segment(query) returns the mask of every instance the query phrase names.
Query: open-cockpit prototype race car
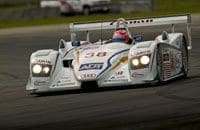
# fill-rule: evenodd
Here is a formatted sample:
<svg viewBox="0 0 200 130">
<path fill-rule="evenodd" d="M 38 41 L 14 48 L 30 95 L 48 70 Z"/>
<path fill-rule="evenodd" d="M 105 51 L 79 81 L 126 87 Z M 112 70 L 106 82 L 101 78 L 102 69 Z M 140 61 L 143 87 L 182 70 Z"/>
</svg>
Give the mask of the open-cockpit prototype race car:
<svg viewBox="0 0 200 130">
<path fill-rule="evenodd" d="M 60 40 L 58 51 L 50 49 L 35 51 L 37 52 L 32 53 L 30 60 L 30 74 L 26 88 L 26 89 L 32 93 L 36 93 L 76 89 L 79 89 L 88 84 L 92 85 L 95 87 L 120 86 L 141 84 L 163 82 L 182 76 L 186 78 L 188 71 L 188 50 L 192 49 L 191 38 L 191 18 L 190 13 L 186 15 L 181 15 L 160 17 L 137 19 L 131 19 L 127 20 L 120 18 L 115 21 L 80 23 L 73 23 L 69 25 L 69 28 L 71 36 L 71 41 Z M 101 30 L 112 29 L 117 30 L 123 28 L 133 40 L 128 44 L 123 42 L 108 40 L 102 40 L 91 43 L 90 40 L 90 32 L 96 30 Z M 158 27 L 161 25 L 171 25 L 171 30 L 170 34 L 165 31 L 154 39 L 149 41 L 141 41 L 141 37 L 132 37 L 129 28 L 151 26 Z M 184 33 L 175 32 L 175 24 L 185 24 L 187 35 L 185 37 Z M 86 32 L 86 41 L 77 41 L 76 34 L 81 31 Z"/>
</svg>

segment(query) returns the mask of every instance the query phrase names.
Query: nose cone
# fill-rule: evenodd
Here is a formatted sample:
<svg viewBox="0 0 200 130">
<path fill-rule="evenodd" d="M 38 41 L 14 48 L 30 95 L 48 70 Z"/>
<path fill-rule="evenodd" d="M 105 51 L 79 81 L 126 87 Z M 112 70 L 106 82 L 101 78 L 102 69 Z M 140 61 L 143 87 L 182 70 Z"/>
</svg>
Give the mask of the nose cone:
<svg viewBox="0 0 200 130">
<path fill-rule="evenodd" d="M 81 49 L 78 53 L 77 52 L 75 58 L 76 56 L 74 67 L 75 74 L 78 80 L 82 80 L 80 81 L 87 80 L 96 80 L 101 72 L 105 69 L 108 53 L 106 50 L 103 50 L 101 45 L 92 45 Z"/>
<path fill-rule="evenodd" d="M 101 62 L 91 62 L 89 63 L 84 63 L 79 65 L 77 73 L 79 75 L 76 77 L 80 80 L 96 80 L 101 72 L 105 69 L 106 66 L 105 63 Z"/>
<path fill-rule="evenodd" d="M 82 81 L 93 80 L 98 80 L 102 75 L 106 74 L 115 63 L 115 59 L 117 62 L 123 53 L 124 56 L 125 52 L 121 50 L 127 49 L 127 45 L 121 47 L 124 47 L 122 48 L 117 47 L 113 44 L 107 44 L 103 45 L 92 45 L 86 48 L 84 48 L 81 50 L 80 51 L 76 57 L 75 60 L 74 68 L 75 74 L 78 80 Z M 128 53 L 128 51 L 126 51 L 126 56 Z"/>
</svg>

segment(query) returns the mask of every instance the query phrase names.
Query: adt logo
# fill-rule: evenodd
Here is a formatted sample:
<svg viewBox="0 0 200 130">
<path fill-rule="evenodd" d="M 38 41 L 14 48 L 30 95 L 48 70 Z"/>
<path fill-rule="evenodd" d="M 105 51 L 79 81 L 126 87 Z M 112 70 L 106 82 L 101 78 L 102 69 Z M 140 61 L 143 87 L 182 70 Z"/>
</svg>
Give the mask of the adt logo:
<svg viewBox="0 0 200 130">
<path fill-rule="evenodd" d="M 103 67 L 103 63 L 89 63 L 87 64 L 81 64 L 80 69 L 79 67 L 79 71 L 88 70 L 101 70 Z"/>
</svg>

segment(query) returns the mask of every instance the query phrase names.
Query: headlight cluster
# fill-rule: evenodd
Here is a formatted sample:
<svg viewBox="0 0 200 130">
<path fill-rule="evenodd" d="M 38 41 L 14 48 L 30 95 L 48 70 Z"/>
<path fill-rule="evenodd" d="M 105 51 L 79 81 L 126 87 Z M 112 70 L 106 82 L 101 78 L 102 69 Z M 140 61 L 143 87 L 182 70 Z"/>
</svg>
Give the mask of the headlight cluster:
<svg viewBox="0 0 200 130">
<path fill-rule="evenodd" d="M 150 57 L 148 56 L 142 56 L 140 59 L 140 63 L 144 65 L 150 64 L 149 63 L 150 61 Z"/>
<path fill-rule="evenodd" d="M 42 64 L 43 65 L 39 64 L 33 64 L 32 67 L 32 75 L 35 77 L 48 77 L 49 76 L 51 71 L 52 65 L 48 65 Z"/>
<path fill-rule="evenodd" d="M 137 69 L 144 68 L 148 66 L 150 62 L 150 55 L 142 55 L 144 56 L 136 57 L 132 58 L 131 61 L 131 65 L 133 69 Z"/>
</svg>

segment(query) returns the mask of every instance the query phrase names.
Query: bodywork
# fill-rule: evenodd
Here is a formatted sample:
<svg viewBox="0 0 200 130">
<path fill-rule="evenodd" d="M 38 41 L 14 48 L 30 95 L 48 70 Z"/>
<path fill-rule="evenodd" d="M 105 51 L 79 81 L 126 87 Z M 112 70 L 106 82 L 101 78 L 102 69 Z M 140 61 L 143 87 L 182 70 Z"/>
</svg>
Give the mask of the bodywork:
<svg viewBox="0 0 200 130">
<path fill-rule="evenodd" d="M 130 20 L 119 19 L 114 22 L 102 22 L 70 24 L 71 41 L 67 41 L 61 40 L 59 44 L 59 51 L 49 49 L 47 50 L 40 50 L 33 53 L 30 59 L 30 74 L 26 88 L 29 92 L 35 93 L 76 89 L 80 89 L 84 84 L 90 83 L 99 87 L 135 85 L 138 84 L 153 83 L 166 81 L 181 76 L 187 75 L 187 68 L 188 58 L 187 51 L 191 49 L 190 19 L 190 15 L 183 15 L 179 16 L 171 16 L 165 17 Z M 127 29 L 133 27 L 163 25 L 168 24 L 173 25 L 171 33 L 164 32 L 156 37 L 155 39 L 148 41 L 137 41 L 137 36 L 132 44 L 107 42 L 107 40 L 103 40 L 92 43 L 90 41 L 89 32 L 93 30 L 108 29 L 114 29 L 119 28 L 122 26 Z M 179 23 L 186 23 L 187 31 L 187 41 L 183 33 L 175 33 L 174 29 L 174 25 Z M 80 31 L 86 31 L 86 41 L 80 41 L 77 43 L 75 34 Z"/>
</svg>

